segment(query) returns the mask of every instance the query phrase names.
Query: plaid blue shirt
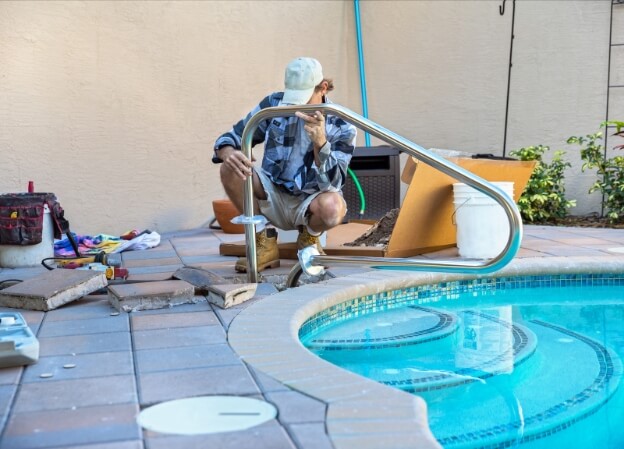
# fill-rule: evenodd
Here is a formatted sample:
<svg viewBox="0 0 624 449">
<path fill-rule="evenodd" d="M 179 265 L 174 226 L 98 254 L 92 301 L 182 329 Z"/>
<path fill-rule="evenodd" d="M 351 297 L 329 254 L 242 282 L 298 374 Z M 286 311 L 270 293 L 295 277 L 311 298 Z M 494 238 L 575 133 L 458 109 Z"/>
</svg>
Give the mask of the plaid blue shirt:
<svg viewBox="0 0 624 449">
<path fill-rule="evenodd" d="M 303 128 L 304 121 L 296 117 L 277 117 L 261 122 L 255 131 L 252 140 L 252 146 L 264 141 L 265 149 L 262 164 L 262 170 L 274 183 L 281 186 L 294 195 L 311 194 L 320 191 L 340 191 L 347 179 L 347 169 L 355 147 L 356 128 L 340 118 L 329 115 L 326 119 L 326 133 L 327 143 L 319 152 L 320 166 L 316 165 L 314 159 L 313 144 Z M 245 126 L 253 115 L 262 109 L 279 105 L 284 92 L 276 92 L 263 99 L 246 117 L 235 124 L 232 129 L 219 137 L 215 143 L 215 150 L 229 144 L 240 151 L 242 134 Z M 221 162 L 215 155 L 213 162 Z"/>
</svg>

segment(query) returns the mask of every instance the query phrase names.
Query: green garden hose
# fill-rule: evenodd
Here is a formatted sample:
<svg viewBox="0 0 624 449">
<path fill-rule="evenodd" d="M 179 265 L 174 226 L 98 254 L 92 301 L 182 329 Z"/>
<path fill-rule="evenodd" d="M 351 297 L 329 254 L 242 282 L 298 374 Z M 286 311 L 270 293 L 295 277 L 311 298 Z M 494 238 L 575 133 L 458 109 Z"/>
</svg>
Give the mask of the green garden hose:
<svg viewBox="0 0 624 449">
<path fill-rule="evenodd" d="M 359 213 L 360 219 L 363 217 L 366 207 L 365 195 L 358 179 L 354 172 L 349 168 L 348 168 L 347 172 L 351 177 L 358 191 L 360 199 L 360 211 Z"/>
</svg>

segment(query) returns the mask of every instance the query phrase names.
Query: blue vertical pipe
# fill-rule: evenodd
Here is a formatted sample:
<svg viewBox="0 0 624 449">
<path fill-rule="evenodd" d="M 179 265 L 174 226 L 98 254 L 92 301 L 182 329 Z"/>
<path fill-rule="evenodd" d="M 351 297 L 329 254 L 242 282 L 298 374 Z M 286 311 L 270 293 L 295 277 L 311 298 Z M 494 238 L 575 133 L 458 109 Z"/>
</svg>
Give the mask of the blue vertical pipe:
<svg viewBox="0 0 624 449">
<path fill-rule="evenodd" d="M 359 68 L 360 81 L 362 104 L 362 115 L 366 118 L 368 118 L 368 114 L 366 81 L 364 64 L 364 60 L 362 44 L 361 28 L 360 17 L 359 0 L 354 0 L 354 5 L 355 21 L 357 41 Z M 370 146 L 370 137 L 369 133 L 365 133 L 365 142 L 366 146 Z"/>
</svg>

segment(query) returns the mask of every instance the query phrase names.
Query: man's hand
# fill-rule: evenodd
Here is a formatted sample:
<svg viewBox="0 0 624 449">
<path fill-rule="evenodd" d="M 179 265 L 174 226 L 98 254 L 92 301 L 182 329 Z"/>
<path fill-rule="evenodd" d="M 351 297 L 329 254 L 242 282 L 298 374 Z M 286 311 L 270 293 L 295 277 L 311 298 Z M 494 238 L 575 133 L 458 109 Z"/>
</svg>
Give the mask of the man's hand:
<svg viewBox="0 0 624 449">
<path fill-rule="evenodd" d="M 226 146 L 219 149 L 218 156 L 228 168 L 243 180 L 252 175 L 252 162 L 255 160 L 252 155 L 252 161 L 246 158 L 242 152 L 242 151 L 237 150 L 231 146 Z"/>
<path fill-rule="evenodd" d="M 298 111 L 294 114 L 299 118 L 305 121 L 304 128 L 313 143 L 315 152 L 318 152 L 327 142 L 325 131 L 325 118 L 319 111 L 315 111 L 313 115 L 309 115 Z"/>
</svg>

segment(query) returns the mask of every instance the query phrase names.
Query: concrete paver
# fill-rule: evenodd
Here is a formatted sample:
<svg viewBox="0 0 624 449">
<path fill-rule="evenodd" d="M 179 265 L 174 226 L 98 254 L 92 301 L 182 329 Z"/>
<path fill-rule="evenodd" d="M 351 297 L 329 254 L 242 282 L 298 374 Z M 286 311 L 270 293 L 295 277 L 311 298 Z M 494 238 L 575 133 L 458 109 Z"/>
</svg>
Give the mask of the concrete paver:
<svg viewBox="0 0 624 449">
<path fill-rule="evenodd" d="M 115 351 L 132 351 L 131 336 L 129 331 L 123 332 L 104 332 L 90 334 L 43 338 L 39 336 L 40 350 L 40 357 L 71 354 L 97 353 Z"/>
<path fill-rule="evenodd" d="M 223 343 L 226 335 L 222 327 L 217 325 L 203 326 L 174 328 L 158 329 L 133 332 L 133 342 L 135 350 L 163 348 L 175 348 L 189 346 L 216 344 Z"/>
<path fill-rule="evenodd" d="M 138 404 L 118 404 L 84 408 L 38 411 L 30 411 L 26 413 L 14 413 L 11 417 L 0 442 L 0 449 L 30 449 L 56 447 L 61 448 L 68 448 L 72 446 L 93 443 L 115 442 L 127 440 L 141 440 L 141 430 L 136 421 L 138 410 Z"/>
<path fill-rule="evenodd" d="M 160 281 L 140 283 L 132 283 L 109 286 L 109 301 L 115 308 L 121 312 L 126 312 L 146 310 L 166 308 L 175 305 L 188 303 L 193 301 L 195 291 L 193 286 L 187 282 L 179 280 L 173 280 L 169 281 Z"/>
<path fill-rule="evenodd" d="M 136 369 L 139 374 L 183 369 L 211 367 L 227 365 L 236 365 L 240 363 L 240 359 L 236 353 L 225 343 L 218 344 L 183 347 L 179 347 L 172 350 L 168 348 L 164 349 L 155 349 L 139 350 L 134 353 L 136 364 Z"/>
<path fill-rule="evenodd" d="M 107 286 L 106 275 L 102 272 L 87 270 L 52 270 L 4 289 L 0 291 L 0 306 L 24 309 L 46 311 L 54 309 Z"/>
</svg>

